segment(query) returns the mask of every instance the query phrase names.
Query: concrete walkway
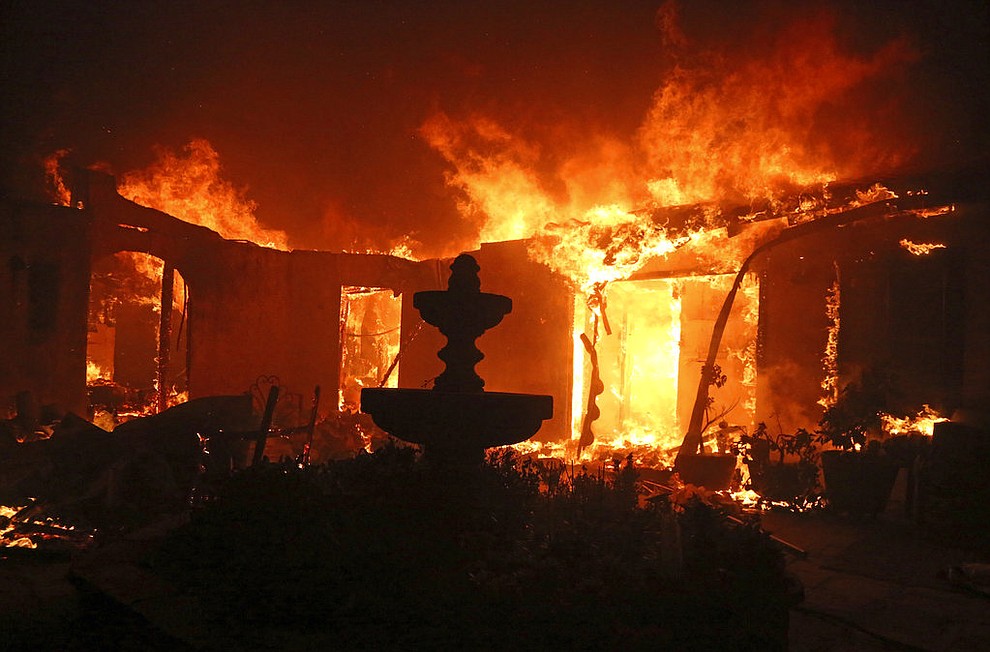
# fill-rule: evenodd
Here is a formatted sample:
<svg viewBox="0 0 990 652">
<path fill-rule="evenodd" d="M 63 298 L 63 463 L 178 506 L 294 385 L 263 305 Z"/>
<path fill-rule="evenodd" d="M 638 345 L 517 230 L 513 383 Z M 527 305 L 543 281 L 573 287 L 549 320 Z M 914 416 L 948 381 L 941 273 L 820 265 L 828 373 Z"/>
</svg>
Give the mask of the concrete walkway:
<svg viewBox="0 0 990 652">
<path fill-rule="evenodd" d="M 804 584 L 805 600 L 791 612 L 790 645 L 791 652 L 918 650 L 935 652 L 990 651 L 990 596 L 949 581 L 945 571 L 960 564 L 990 561 L 975 554 L 932 540 L 921 528 L 899 515 L 896 503 L 893 508 L 873 519 L 858 519 L 822 512 L 806 514 L 776 513 L 765 514 L 762 519 L 764 529 L 807 552 L 807 558 L 789 555 L 788 567 Z"/>
</svg>

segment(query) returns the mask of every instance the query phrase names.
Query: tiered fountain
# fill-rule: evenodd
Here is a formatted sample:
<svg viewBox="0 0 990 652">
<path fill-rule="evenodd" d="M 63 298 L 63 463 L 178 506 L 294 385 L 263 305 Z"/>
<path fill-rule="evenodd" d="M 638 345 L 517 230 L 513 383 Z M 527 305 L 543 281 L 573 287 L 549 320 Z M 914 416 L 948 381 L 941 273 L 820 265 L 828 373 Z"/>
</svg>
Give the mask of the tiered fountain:
<svg viewBox="0 0 990 652">
<path fill-rule="evenodd" d="M 445 370 L 435 381 L 433 389 L 364 388 L 361 393 L 361 409 L 370 415 L 380 428 L 406 442 L 422 445 L 427 458 L 440 463 L 468 464 L 480 462 L 487 448 L 519 443 L 534 435 L 544 421 L 553 416 L 552 396 L 484 391 L 484 381 L 473 369 L 484 356 L 474 343 L 485 331 L 499 324 L 512 308 L 511 298 L 480 291 L 479 266 L 473 257 L 463 253 L 453 261 L 447 291 L 420 291 L 413 296 L 413 304 L 427 323 L 437 327 L 447 338 L 447 344 L 437 354 L 445 364 Z"/>
</svg>

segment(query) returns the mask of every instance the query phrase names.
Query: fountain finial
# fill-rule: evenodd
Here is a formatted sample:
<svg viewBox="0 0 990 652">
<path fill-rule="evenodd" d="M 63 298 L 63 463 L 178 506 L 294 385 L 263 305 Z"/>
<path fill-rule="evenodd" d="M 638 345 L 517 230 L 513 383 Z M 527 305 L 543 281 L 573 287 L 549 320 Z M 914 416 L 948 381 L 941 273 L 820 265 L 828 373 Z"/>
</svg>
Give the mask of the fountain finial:
<svg viewBox="0 0 990 652">
<path fill-rule="evenodd" d="M 459 293 L 479 293 L 481 282 L 478 274 L 480 267 L 474 258 L 467 254 L 460 254 L 453 262 L 450 266 L 451 272 L 448 282 L 448 291 Z"/>
</svg>

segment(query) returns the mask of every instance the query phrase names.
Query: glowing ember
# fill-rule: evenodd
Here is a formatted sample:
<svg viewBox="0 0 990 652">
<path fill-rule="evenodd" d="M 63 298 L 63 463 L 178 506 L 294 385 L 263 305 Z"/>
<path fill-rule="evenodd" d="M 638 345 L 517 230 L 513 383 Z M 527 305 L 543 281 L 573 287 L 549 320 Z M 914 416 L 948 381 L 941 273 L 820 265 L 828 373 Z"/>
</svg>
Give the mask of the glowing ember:
<svg viewBox="0 0 990 652">
<path fill-rule="evenodd" d="M 226 238 L 244 240 L 283 250 L 288 249 L 287 238 L 284 232 L 265 229 L 258 224 L 254 214 L 255 204 L 244 197 L 244 192 L 222 178 L 219 155 L 207 140 L 195 139 L 186 145 L 182 153 L 178 154 L 163 148 L 158 151 L 159 160 L 145 170 L 126 173 L 119 181 L 118 190 L 121 195 L 139 204 L 160 210 L 186 221 L 208 227 Z"/>
<path fill-rule="evenodd" d="M 37 544 L 28 537 L 24 536 L 9 536 L 16 526 L 12 518 L 25 508 L 24 506 L 18 507 L 0 505 L 0 547 L 10 547 L 37 548 Z"/>
<path fill-rule="evenodd" d="M 937 249 L 945 249 L 947 245 L 938 243 L 916 243 L 906 239 L 901 239 L 899 242 L 900 246 L 912 254 L 916 256 L 928 255 Z"/>
</svg>

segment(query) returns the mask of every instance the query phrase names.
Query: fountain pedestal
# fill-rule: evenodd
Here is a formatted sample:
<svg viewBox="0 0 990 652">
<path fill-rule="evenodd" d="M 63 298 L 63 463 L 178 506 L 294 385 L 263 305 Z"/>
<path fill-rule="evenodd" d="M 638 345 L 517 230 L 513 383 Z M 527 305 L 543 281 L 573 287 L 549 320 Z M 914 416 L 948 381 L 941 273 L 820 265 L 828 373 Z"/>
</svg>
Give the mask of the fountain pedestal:
<svg viewBox="0 0 990 652">
<path fill-rule="evenodd" d="M 361 408 L 383 430 L 406 442 L 422 445 L 427 457 L 436 460 L 467 463 L 481 462 L 486 448 L 515 444 L 526 440 L 538 431 L 543 421 L 553 416 L 552 396 L 484 391 L 484 382 L 473 368 L 484 356 L 475 345 L 475 340 L 487 330 L 497 325 L 511 311 L 512 301 L 506 296 L 480 292 L 479 267 L 473 257 L 463 254 L 453 262 L 447 291 L 427 291 L 414 294 L 414 305 L 426 322 L 437 327 L 447 338 L 447 345 L 437 352 L 446 369 L 435 381 L 433 389 L 364 388 L 361 393 Z"/>
</svg>

